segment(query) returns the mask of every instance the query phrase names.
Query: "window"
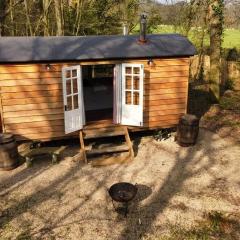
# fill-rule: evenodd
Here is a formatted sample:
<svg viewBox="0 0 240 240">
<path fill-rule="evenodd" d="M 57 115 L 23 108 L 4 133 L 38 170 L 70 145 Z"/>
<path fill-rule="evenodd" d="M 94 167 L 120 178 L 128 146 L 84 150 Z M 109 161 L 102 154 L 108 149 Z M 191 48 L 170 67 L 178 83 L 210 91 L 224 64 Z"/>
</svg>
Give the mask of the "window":
<svg viewBox="0 0 240 240">
<path fill-rule="evenodd" d="M 140 90 L 140 85 L 141 71 L 140 66 L 127 66 L 125 69 L 125 73 L 123 77 L 125 78 L 125 104 L 130 105 L 138 105 L 140 104 L 139 100 Z"/>
</svg>

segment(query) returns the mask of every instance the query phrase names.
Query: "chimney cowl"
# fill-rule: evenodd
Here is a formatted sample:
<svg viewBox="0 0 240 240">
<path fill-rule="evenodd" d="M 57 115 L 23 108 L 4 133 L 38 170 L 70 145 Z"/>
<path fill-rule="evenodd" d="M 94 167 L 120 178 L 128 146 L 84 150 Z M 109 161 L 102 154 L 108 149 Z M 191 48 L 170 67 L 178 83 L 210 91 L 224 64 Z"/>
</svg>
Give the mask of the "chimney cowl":
<svg viewBox="0 0 240 240">
<path fill-rule="evenodd" d="M 140 33 L 139 40 L 141 43 L 145 43 L 147 41 L 146 37 L 147 25 L 147 18 L 146 14 L 141 14 L 140 19 Z"/>
</svg>

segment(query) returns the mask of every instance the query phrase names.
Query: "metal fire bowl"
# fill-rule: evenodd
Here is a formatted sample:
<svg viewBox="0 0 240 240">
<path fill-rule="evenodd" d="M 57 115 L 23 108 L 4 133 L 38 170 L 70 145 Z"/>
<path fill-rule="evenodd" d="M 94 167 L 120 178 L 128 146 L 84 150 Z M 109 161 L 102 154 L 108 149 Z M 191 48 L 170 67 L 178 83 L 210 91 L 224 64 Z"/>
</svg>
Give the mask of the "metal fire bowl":
<svg viewBox="0 0 240 240">
<path fill-rule="evenodd" d="M 126 203 L 130 201 L 136 196 L 138 188 L 137 187 L 137 186 L 130 183 L 124 182 L 119 182 L 121 183 L 117 183 L 113 185 L 112 185 L 108 191 L 111 198 L 115 201 L 120 202 L 124 202 Z"/>
</svg>

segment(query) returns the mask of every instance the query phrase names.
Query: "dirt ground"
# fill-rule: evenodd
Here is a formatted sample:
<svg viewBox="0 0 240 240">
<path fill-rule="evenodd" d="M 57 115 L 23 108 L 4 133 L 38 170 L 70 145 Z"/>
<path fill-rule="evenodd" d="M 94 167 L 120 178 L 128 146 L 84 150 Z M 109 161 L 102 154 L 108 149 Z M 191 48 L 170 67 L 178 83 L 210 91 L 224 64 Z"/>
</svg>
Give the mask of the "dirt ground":
<svg viewBox="0 0 240 240">
<path fill-rule="evenodd" d="M 230 218 L 234 219 L 236 228 L 228 230 L 229 239 L 240 239 L 240 223 L 238 222 L 240 214 L 240 146 L 209 131 L 201 130 L 197 144 L 193 147 L 185 148 L 179 147 L 171 138 L 165 141 L 158 142 L 151 136 L 135 139 L 137 150 L 135 160 L 127 164 L 95 168 L 77 161 L 74 157 L 78 152 L 78 146 L 67 147 L 59 164 L 52 165 L 49 158 L 41 158 L 35 161 L 32 167 L 27 168 L 24 164 L 11 172 L 0 172 L 0 239 L 73 239 L 90 240 L 111 239 L 115 240 L 136 239 L 159 239 L 169 232 L 169 226 L 176 225 L 191 229 L 196 225 L 210 212 L 219 212 Z M 138 185 L 138 194 L 130 208 L 130 212 L 127 218 L 115 212 L 111 201 L 106 190 L 113 184 L 120 181 L 127 181 Z M 221 237 L 212 239 L 226 239 Z"/>
</svg>

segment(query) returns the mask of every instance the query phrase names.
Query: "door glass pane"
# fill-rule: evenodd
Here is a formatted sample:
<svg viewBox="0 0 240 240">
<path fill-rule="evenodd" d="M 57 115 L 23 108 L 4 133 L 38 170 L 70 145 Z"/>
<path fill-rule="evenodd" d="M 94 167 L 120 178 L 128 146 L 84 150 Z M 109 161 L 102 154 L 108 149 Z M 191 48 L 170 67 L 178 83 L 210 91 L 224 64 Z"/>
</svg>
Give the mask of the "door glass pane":
<svg viewBox="0 0 240 240">
<path fill-rule="evenodd" d="M 133 84 L 131 84 L 132 78 L 132 76 L 126 76 L 126 87 L 124 88 L 129 89 L 131 89 L 131 85 Z"/>
<path fill-rule="evenodd" d="M 131 104 L 131 91 L 126 91 L 125 98 L 126 98 L 125 101 L 126 104 Z"/>
<path fill-rule="evenodd" d="M 66 78 L 71 78 L 71 70 L 67 70 L 66 73 Z"/>
<path fill-rule="evenodd" d="M 135 90 L 139 90 L 139 83 L 140 79 L 139 76 L 134 76 L 133 79 L 133 89 Z"/>
<path fill-rule="evenodd" d="M 132 67 L 127 67 L 125 68 L 126 74 L 132 74 Z"/>
<path fill-rule="evenodd" d="M 72 71 L 72 77 L 77 77 L 77 70 L 75 69 L 73 70 Z"/>
<path fill-rule="evenodd" d="M 71 93 L 71 80 L 66 80 L 66 91 L 67 95 L 70 95 Z"/>
<path fill-rule="evenodd" d="M 133 92 L 133 104 L 135 105 L 139 105 L 139 93 L 137 92 Z"/>
<path fill-rule="evenodd" d="M 73 100 L 74 104 L 73 109 L 78 109 L 79 108 L 78 101 L 78 95 L 74 95 L 73 98 Z"/>
<path fill-rule="evenodd" d="M 72 96 L 68 96 L 70 97 L 67 97 L 67 109 L 64 110 L 71 111 L 73 109 L 72 106 Z"/>
<path fill-rule="evenodd" d="M 140 68 L 138 67 L 134 67 L 133 69 L 133 73 L 136 74 L 140 74 Z"/>
<path fill-rule="evenodd" d="M 73 93 L 77 93 L 78 91 L 78 79 L 77 78 L 73 78 L 72 80 L 73 86 Z"/>
</svg>

